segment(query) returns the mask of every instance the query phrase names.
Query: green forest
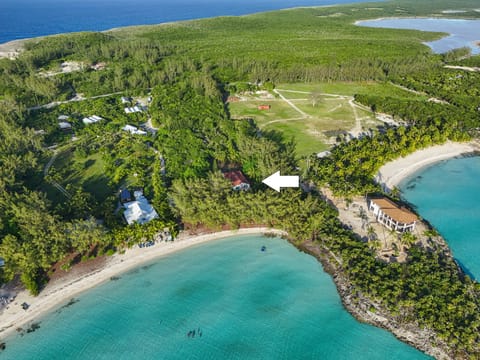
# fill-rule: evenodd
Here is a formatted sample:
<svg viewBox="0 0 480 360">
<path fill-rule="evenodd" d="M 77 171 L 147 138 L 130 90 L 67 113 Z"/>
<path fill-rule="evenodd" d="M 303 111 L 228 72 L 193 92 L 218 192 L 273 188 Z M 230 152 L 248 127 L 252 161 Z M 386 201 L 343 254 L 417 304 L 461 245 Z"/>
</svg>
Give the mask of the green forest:
<svg viewBox="0 0 480 360">
<path fill-rule="evenodd" d="M 41 292 L 58 263 L 66 269 L 77 262 L 112 254 L 150 239 L 166 227 L 175 235 L 183 229 L 207 228 L 213 230 L 262 224 L 287 231 L 291 241 L 299 246 L 306 241 L 313 241 L 342 260 L 342 269 L 360 297 L 367 297 L 389 311 L 400 323 L 431 329 L 454 358 L 478 358 L 480 354 L 480 285 L 462 273 L 443 248 L 428 249 L 410 246 L 407 263 L 388 264 L 377 259 L 374 252 L 339 221 L 337 210 L 325 200 L 318 188 L 327 187 L 343 198 L 383 191 L 372 179 L 380 167 L 388 161 L 432 145 L 452 141 L 466 141 L 479 136 L 480 74 L 443 67 L 447 65 L 479 66 L 479 56 L 472 56 L 464 49 L 440 55 L 432 53 L 422 42 L 440 38 L 443 34 L 406 30 L 377 29 L 354 26 L 356 20 L 392 16 L 425 16 L 447 8 L 449 1 L 420 1 L 400 0 L 374 4 L 382 9 L 374 11 L 367 4 L 295 9 L 237 17 L 225 17 L 152 26 L 126 28 L 100 33 L 88 32 L 54 36 L 29 41 L 17 59 L 0 59 L 0 255 L 6 262 L 0 270 L 0 283 L 19 279 L 33 295 Z M 271 92 L 277 84 L 365 81 L 401 86 L 425 95 L 419 98 L 400 96 L 394 92 L 356 93 L 353 100 L 376 113 L 385 113 L 403 122 L 401 126 L 383 126 L 355 139 L 339 138 L 327 157 L 297 155 L 295 141 L 281 132 L 261 129 L 254 119 L 233 120 L 226 100 L 241 90 L 260 90 Z M 141 187 L 160 217 L 145 225 L 127 225 L 118 209 L 120 189 Z M 260 182 L 279 169 L 282 174 L 299 175 L 308 187 L 275 193 Z M 239 169 L 250 181 L 251 191 L 236 192 L 221 173 Z M 121 96 L 148 102 L 148 110 L 132 114 L 125 112 Z M 139 127 L 147 124 L 155 130 L 141 137 L 122 130 L 127 124 Z M 61 131 L 57 122 L 62 114 L 72 124 L 72 132 Z M 461 0 L 457 6 L 467 9 L 478 7 L 477 1 Z M 81 120 L 94 114 L 102 117 L 103 121 L 87 125 Z M 76 71 L 58 71 L 67 62 L 78 64 Z M 462 17 L 480 17 L 474 10 L 463 12 Z"/>
</svg>

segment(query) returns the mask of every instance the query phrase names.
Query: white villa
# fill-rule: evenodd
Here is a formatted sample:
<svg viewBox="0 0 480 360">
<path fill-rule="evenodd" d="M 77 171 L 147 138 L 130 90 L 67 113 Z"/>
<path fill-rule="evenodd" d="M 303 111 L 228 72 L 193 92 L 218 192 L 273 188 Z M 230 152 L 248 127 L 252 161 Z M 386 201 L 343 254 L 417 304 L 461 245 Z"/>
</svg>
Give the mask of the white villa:
<svg viewBox="0 0 480 360">
<path fill-rule="evenodd" d="M 104 119 L 99 116 L 95 115 L 91 115 L 93 116 L 83 118 L 82 120 L 85 125 L 96 123 Z"/>
<path fill-rule="evenodd" d="M 142 130 L 140 130 L 136 127 L 131 125 L 126 124 L 122 129 L 122 130 L 132 133 L 130 134 L 143 135 L 147 135 L 147 132 Z"/>
<path fill-rule="evenodd" d="M 132 107 L 128 107 L 124 108 L 125 113 L 133 113 L 142 112 L 146 109 L 144 107 L 139 105 L 136 105 Z"/>
<path fill-rule="evenodd" d="M 142 225 L 154 219 L 158 218 L 158 214 L 156 211 L 144 196 L 142 191 L 135 191 L 134 194 L 135 201 L 128 202 L 123 204 L 125 209 L 124 216 L 128 224 L 138 223 Z"/>
<path fill-rule="evenodd" d="M 399 232 L 412 232 L 415 228 L 416 222 L 419 218 L 417 216 L 408 210 L 399 206 L 387 198 L 373 198 L 369 200 L 368 208 L 375 216 L 377 221 L 391 230 Z"/>
<path fill-rule="evenodd" d="M 60 129 L 64 131 L 68 131 L 72 129 L 72 125 L 68 122 L 64 121 L 62 121 L 58 123 Z"/>
</svg>

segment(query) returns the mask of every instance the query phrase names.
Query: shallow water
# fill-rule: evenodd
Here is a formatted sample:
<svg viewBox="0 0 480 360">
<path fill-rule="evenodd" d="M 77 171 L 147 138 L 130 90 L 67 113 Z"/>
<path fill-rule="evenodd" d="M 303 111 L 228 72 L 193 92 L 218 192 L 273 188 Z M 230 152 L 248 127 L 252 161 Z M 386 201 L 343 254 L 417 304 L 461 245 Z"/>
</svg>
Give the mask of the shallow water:
<svg viewBox="0 0 480 360">
<path fill-rule="evenodd" d="M 425 355 L 399 341 L 386 331 L 358 322 L 344 310 L 331 278 L 324 272 L 316 259 L 299 251 L 286 241 L 258 236 L 240 236 L 210 243 L 174 254 L 125 274 L 80 296 L 79 302 L 52 313 L 41 320 L 40 329 L 32 333 L 7 339 L 7 349 L 0 355 L 1 359 L 147 359 L 380 359 L 426 359 Z M 263 244 L 268 248 L 264 253 L 259 250 Z M 196 337 L 188 336 L 188 332 L 194 330 Z"/>
<path fill-rule="evenodd" d="M 238 1 L 216 0 L 67 0 L 0 0 L 0 43 L 17 39 L 69 32 L 82 31 L 98 31 L 123 26 L 160 23 L 174 21 L 229 15 L 243 15 L 257 12 L 302 6 L 318 6 L 345 3 L 363 2 L 367 0 L 246 0 Z"/>
<path fill-rule="evenodd" d="M 388 18 L 384 19 L 373 20 L 357 22 L 358 25 L 363 26 L 381 28 L 408 29 L 437 32 L 449 33 L 450 35 L 435 41 L 425 43 L 436 53 L 443 53 L 457 48 L 468 47 L 471 49 L 473 54 L 480 54 L 480 47 L 475 44 L 478 41 L 480 41 L 480 20 L 452 19 L 426 18 Z"/>
<path fill-rule="evenodd" d="M 446 240 L 454 255 L 466 272 L 476 279 L 480 279 L 480 157 L 469 157 L 444 161 L 429 167 L 418 172 L 402 182 L 399 186 L 402 192 L 402 196 L 409 202 L 415 205 L 420 215 L 432 224 L 442 235 Z"/>
</svg>

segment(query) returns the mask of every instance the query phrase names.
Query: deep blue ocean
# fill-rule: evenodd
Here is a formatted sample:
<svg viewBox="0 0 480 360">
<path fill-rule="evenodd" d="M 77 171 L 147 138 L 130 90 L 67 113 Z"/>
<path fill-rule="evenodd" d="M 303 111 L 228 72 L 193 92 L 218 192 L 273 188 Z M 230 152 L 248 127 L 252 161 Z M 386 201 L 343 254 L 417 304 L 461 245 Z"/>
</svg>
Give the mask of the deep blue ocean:
<svg viewBox="0 0 480 360">
<path fill-rule="evenodd" d="M 445 238 L 455 257 L 467 273 L 478 281 L 480 276 L 480 157 L 469 157 L 444 161 L 421 170 L 404 181 L 399 186 L 405 199 L 415 205 L 419 214 L 433 225 Z"/>
<path fill-rule="evenodd" d="M 386 331 L 358 322 L 344 310 L 331 277 L 325 273 L 316 259 L 299 251 L 285 240 L 258 236 L 237 236 L 202 245 L 173 254 L 124 274 L 118 280 L 110 281 L 79 296 L 78 302 L 69 307 L 61 308 L 40 320 L 40 329 L 22 337 L 16 335 L 6 341 L 6 350 L 0 353 L 0 358 L 12 360 L 119 359 L 179 359 L 246 359 L 286 360 L 297 359 L 407 360 L 428 359 L 425 355 L 396 339 Z M 266 252 L 259 251 L 264 244 L 267 248 Z"/>
<path fill-rule="evenodd" d="M 258 12 L 302 6 L 319 6 L 344 3 L 366 2 L 363 0 L 242 0 L 238 1 L 216 0 L 0 0 L 0 43 L 17 39 L 69 32 L 84 31 L 98 31 L 123 26 L 159 23 L 227 15 L 243 15 Z"/>
</svg>

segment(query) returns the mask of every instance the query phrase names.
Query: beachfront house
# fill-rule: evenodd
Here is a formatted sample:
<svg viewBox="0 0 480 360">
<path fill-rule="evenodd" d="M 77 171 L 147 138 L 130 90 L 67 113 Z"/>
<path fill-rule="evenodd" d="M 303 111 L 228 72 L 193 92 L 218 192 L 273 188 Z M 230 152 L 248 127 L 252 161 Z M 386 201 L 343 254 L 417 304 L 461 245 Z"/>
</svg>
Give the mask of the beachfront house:
<svg viewBox="0 0 480 360">
<path fill-rule="evenodd" d="M 389 229 L 399 232 L 411 232 L 415 230 L 415 227 L 418 217 L 407 209 L 400 206 L 385 197 L 379 198 L 372 198 L 368 200 L 368 207 L 370 211 L 372 211 L 375 216 L 377 221 L 385 226 Z"/>
<path fill-rule="evenodd" d="M 226 172 L 223 174 L 226 179 L 230 180 L 230 181 L 232 185 L 232 189 L 237 191 L 242 190 L 249 190 L 250 186 L 249 182 L 247 180 L 241 171 L 237 170 L 236 171 L 232 171 Z"/>
<path fill-rule="evenodd" d="M 135 191 L 134 196 L 135 200 L 133 201 L 124 203 L 123 205 L 125 209 L 124 214 L 125 219 L 129 225 L 134 224 L 132 223 L 144 224 L 150 221 L 159 217 L 157 212 L 144 196 L 142 191 Z"/>
</svg>

